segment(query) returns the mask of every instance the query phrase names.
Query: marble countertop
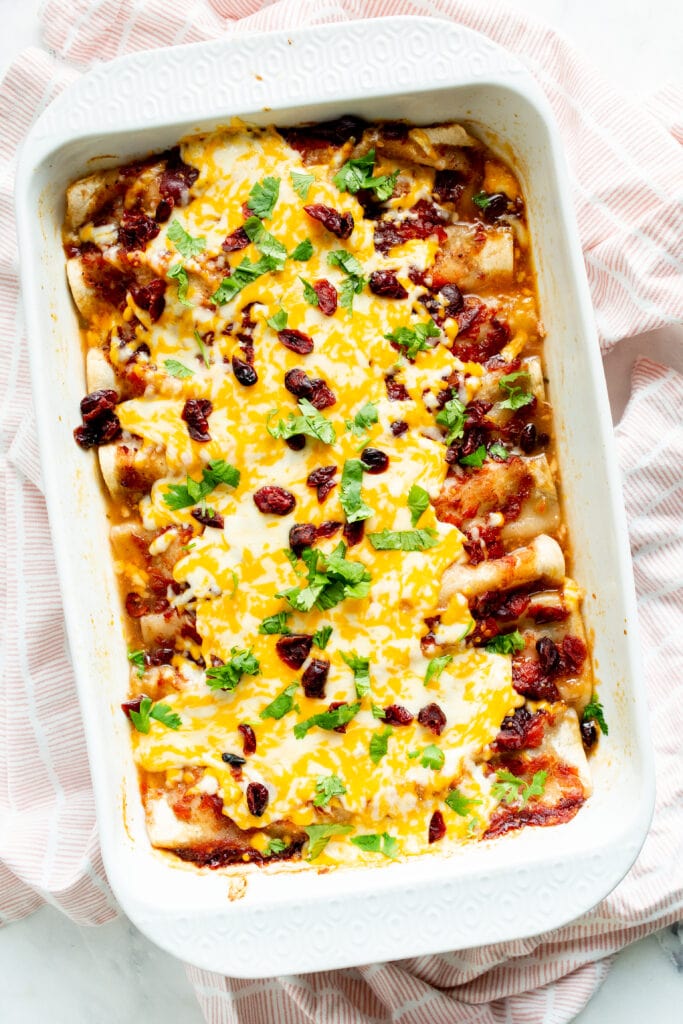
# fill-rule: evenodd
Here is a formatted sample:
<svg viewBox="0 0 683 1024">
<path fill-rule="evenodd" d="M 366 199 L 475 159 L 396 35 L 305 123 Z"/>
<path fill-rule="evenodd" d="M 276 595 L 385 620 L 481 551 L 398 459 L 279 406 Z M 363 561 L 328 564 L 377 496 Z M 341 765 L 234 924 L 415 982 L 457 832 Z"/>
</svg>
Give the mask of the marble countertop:
<svg viewBox="0 0 683 1024">
<path fill-rule="evenodd" d="M 4 1024 L 67 1024 L 120 1024 L 139 1020 L 149 1024 L 202 1024 L 203 1019 L 181 963 L 154 946 L 124 917 L 98 928 L 79 927 L 48 905 L 30 917 L 0 930 L 0 1021 Z M 679 76 L 683 18 L 678 0 L 563 0 L 509 0 L 511 6 L 547 21 L 568 36 L 614 85 L 635 98 L 645 98 Z M 683 926 L 658 932 L 618 953 L 604 985 L 573 1024 L 672 1024 L 679 1020 L 683 1003 Z M 628 396 L 631 364 L 640 351 L 683 369 L 682 334 L 672 329 L 651 333 L 620 347 L 605 360 L 614 419 L 619 419 Z M 0 41 L 0 73 L 4 71 L 16 54 L 27 45 L 39 45 L 39 0 L 0 0 L 3 31 Z M 555 1024 L 556 1018 L 549 1016 L 546 1024 Z"/>
</svg>

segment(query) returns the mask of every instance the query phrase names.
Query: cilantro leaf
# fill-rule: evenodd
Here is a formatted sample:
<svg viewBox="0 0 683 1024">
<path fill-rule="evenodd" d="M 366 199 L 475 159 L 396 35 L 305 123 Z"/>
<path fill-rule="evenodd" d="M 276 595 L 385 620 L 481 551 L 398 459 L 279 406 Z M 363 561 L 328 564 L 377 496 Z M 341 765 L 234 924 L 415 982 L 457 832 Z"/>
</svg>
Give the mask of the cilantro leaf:
<svg viewBox="0 0 683 1024">
<path fill-rule="evenodd" d="M 607 736 L 609 731 L 604 715 L 604 708 L 596 694 L 593 694 L 590 701 L 584 709 L 582 716 L 582 722 L 595 720 L 599 726 L 602 733 Z"/>
<path fill-rule="evenodd" d="M 329 445 L 335 444 L 337 438 L 334 426 L 321 412 L 316 409 L 308 399 L 302 398 L 297 402 L 302 415 L 296 416 L 291 412 L 287 421 L 279 420 L 275 426 L 267 425 L 268 432 L 275 438 L 289 438 L 297 434 L 304 434 Z"/>
<path fill-rule="evenodd" d="M 287 843 L 278 838 L 275 837 L 270 839 L 267 846 L 264 851 L 264 856 L 269 857 L 283 852 L 287 847 Z"/>
<path fill-rule="evenodd" d="M 317 858 L 323 851 L 332 837 L 339 835 L 345 835 L 353 831 L 353 825 L 333 824 L 326 824 L 322 825 L 315 825 L 305 826 L 304 831 L 308 834 L 309 843 L 308 860 L 311 861 Z"/>
<path fill-rule="evenodd" d="M 209 668 L 206 672 L 206 682 L 210 689 L 232 691 L 237 687 L 243 675 L 258 675 L 260 671 L 259 662 L 251 650 L 238 649 L 234 646 L 231 650 L 232 657 L 226 664 Z"/>
<path fill-rule="evenodd" d="M 491 201 L 491 197 L 487 192 L 480 191 L 480 192 L 472 196 L 472 202 L 478 207 L 484 211 L 489 205 Z"/>
<path fill-rule="evenodd" d="M 408 494 L 407 503 L 411 513 L 411 522 L 412 526 L 416 526 L 418 521 L 429 506 L 430 502 L 430 498 L 428 492 L 419 485 L 413 483 Z"/>
<path fill-rule="evenodd" d="M 209 461 L 209 465 L 203 468 L 201 482 L 187 476 L 185 485 L 169 485 L 163 499 L 168 508 L 174 511 L 193 506 L 202 501 L 221 483 L 234 487 L 238 487 L 240 480 L 240 471 L 222 459 Z"/>
<path fill-rule="evenodd" d="M 378 422 L 377 404 L 372 401 L 367 401 L 358 411 L 354 416 L 353 420 L 345 420 L 346 429 L 352 432 L 355 436 L 359 437 L 365 433 L 370 427 Z"/>
<path fill-rule="evenodd" d="M 208 369 L 210 366 L 210 361 L 207 349 L 198 330 L 194 329 L 194 336 L 198 346 L 202 360 Z"/>
<path fill-rule="evenodd" d="M 173 730 L 179 729 L 182 723 L 180 716 L 172 710 L 168 704 L 162 703 L 154 704 L 149 696 L 144 696 L 141 701 L 139 711 L 130 710 L 128 714 L 136 730 L 144 734 L 149 734 L 151 718 Z"/>
<path fill-rule="evenodd" d="M 255 183 L 251 190 L 247 205 L 254 215 L 261 219 L 266 218 L 270 218 L 279 195 L 280 179 L 272 177 L 265 177 L 262 182 Z"/>
<path fill-rule="evenodd" d="M 498 385 L 500 389 L 506 392 L 507 398 L 500 403 L 500 407 L 512 410 L 516 410 L 530 404 L 534 399 L 534 395 L 525 388 L 519 386 L 513 383 L 521 378 L 525 378 L 528 383 L 530 383 L 529 373 L 525 371 L 519 371 L 505 375 L 499 378 Z"/>
<path fill-rule="evenodd" d="M 355 687 L 357 697 L 361 698 L 370 692 L 370 678 L 369 671 L 370 663 L 369 659 L 358 656 L 354 650 L 346 654 L 340 651 L 343 661 L 353 670 Z"/>
<path fill-rule="evenodd" d="M 281 307 L 276 314 L 266 320 L 267 325 L 274 331 L 278 332 L 286 327 L 288 319 L 288 313 L 284 310 Z"/>
<path fill-rule="evenodd" d="M 168 359 L 164 361 L 164 368 L 173 376 L 179 379 L 188 379 L 194 375 L 194 371 L 189 368 L 182 363 L 174 359 Z"/>
<path fill-rule="evenodd" d="M 314 174 L 308 174 L 295 171 L 290 171 L 290 176 L 293 188 L 302 200 L 306 201 L 310 188 L 315 180 Z"/>
<path fill-rule="evenodd" d="M 307 238 L 301 242 L 294 248 L 290 254 L 291 259 L 302 262 L 307 262 L 312 257 L 314 249 L 311 240 Z"/>
<path fill-rule="evenodd" d="M 269 704 L 259 713 L 259 717 L 263 720 L 270 718 L 278 720 L 288 713 L 293 709 L 295 704 L 293 696 L 298 687 L 298 683 L 294 682 L 288 686 Z"/>
<path fill-rule="evenodd" d="M 485 445 L 479 445 L 475 451 L 470 454 L 459 459 L 460 464 L 477 468 L 481 468 L 486 458 L 487 453 Z"/>
<path fill-rule="evenodd" d="M 187 272 L 182 263 L 178 262 L 171 267 L 167 273 L 168 277 L 177 281 L 177 293 L 178 301 L 183 305 L 191 308 L 194 304 L 187 299 L 187 295 L 189 284 L 189 280 Z"/>
<path fill-rule="evenodd" d="M 333 627 L 327 625 L 321 627 L 313 633 L 313 643 L 321 650 L 325 650 L 333 631 Z"/>
<path fill-rule="evenodd" d="M 371 702 L 371 711 L 373 718 L 381 720 L 386 720 L 386 712 L 382 707 Z"/>
<path fill-rule="evenodd" d="M 327 731 L 331 731 L 342 725 L 347 725 L 357 714 L 361 708 L 360 701 L 352 704 L 342 704 L 337 708 L 320 713 L 298 723 L 294 728 L 294 734 L 297 739 L 303 738 L 312 728 L 317 727 Z"/>
<path fill-rule="evenodd" d="M 392 174 L 372 177 L 375 161 L 375 150 L 373 149 L 359 158 L 348 160 L 332 179 L 340 191 L 344 191 L 354 194 L 362 189 L 375 191 L 377 198 L 383 202 L 390 198 L 393 194 L 399 172 L 397 168 Z"/>
<path fill-rule="evenodd" d="M 132 651 L 128 650 L 127 657 L 132 666 L 136 668 L 138 677 L 141 679 L 144 673 L 145 663 L 144 657 L 145 653 L 143 650 Z"/>
<path fill-rule="evenodd" d="M 445 669 L 453 661 L 453 655 L 446 654 L 431 659 L 426 670 L 424 684 L 426 686 L 433 680 L 438 680 Z"/>
<path fill-rule="evenodd" d="M 265 229 L 259 217 L 250 217 L 245 222 L 243 226 L 245 232 L 261 254 L 273 260 L 278 265 L 271 268 L 279 270 L 283 268 L 287 257 L 287 251 L 284 245 Z"/>
<path fill-rule="evenodd" d="M 457 788 L 450 791 L 445 799 L 446 805 L 458 815 L 465 817 L 469 814 L 472 807 L 481 803 L 481 800 L 464 796 Z"/>
<path fill-rule="evenodd" d="M 375 733 L 371 738 L 369 745 L 369 754 L 370 758 L 374 764 L 378 764 L 381 759 L 386 755 L 388 748 L 388 743 L 389 737 L 393 734 L 393 730 L 391 726 L 386 726 L 384 730 L 380 733 Z"/>
<path fill-rule="evenodd" d="M 254 264 L 246 256 L 233 271 L 231 276 L 223 278 L 217 289 L 210 297 L 210 301 L 219 306 L 223 305 L 232 300 L 244 288 L 253 281 L 270 272 L 281 269 L 279 261 L 269 256 L 263 256 Z"/>
<path fill-rule="evenodd" d="M 436 423 L 446 428 L 447 432 L 446 440 L 446 444 L 450 445 L 453 441 L 462 437 L 464 433 L 464 427 L 466 408 L 456 396 L 445 403 L 444 407 L 438 412 L 435 418 Z"/>
<path fill-rule="evenodd" d="M 341 779 L 335 773 L 327 776 L 319 776 L 316 781 L 316 794 L 313 800 L 314 806 L 321 807 L 327 806 L 333 797 L 344 795 L 347 791 Z"/>
<path fill-rule="evenodd" d="M 282 611 L 267 617 L 262 620 L 257 631 L 261 634 L 272 635 L 287 635 L 291 634 L 291 630 L 287 624 L 289 613 Z"/>
<path fill-rule="evenodd" d="M 427 339 L 431 337 L 440 337 L 441 332 L 431 317 L 427 322 L 417 324 L 413 327 L 401 326 L 383 336 L 388 340 L 394 341 L 403 351 L 407 358 L 414 359 L 419 351 L 423 351 L 429 348 Z"/>
<path fill-rule="evenodd" d="M 340 291 L 340 306 L 345 309 L 352 315 L 353 313 L 353 305 L 354 297 L 362 292 L 365 282 L 364 278 L 349 276 L 343 282 Z"/>
<path fill-rule="evenodd" d="M 378 533 L 368 533 L 367 538 L 375 550 L 401 550 L 407 552 L 423 551 L 436 546 L 439 542 L 437 531 L 431 528 L 406 531 L 392 531 L 385 529 Z"/>
<path fill-rule="evenodd" d="M 345 560 L 346 546 L 341 541 L 330 555 L 311 549 L 304 550 L 302 557 L 308 569 L 308 585 L 303 588 L 293 588 L 275 595 L 287 600 L 293 609 L 299 611 L 309 611 L 314 605 L 321 611 L 327 610 L 347 598 L 362 598 L 368 596 L 371 580 L 371 576 L 364 563 Z"/>
<path fill-rule="evenodd" d="M 547 775 L 547 771 L 539 771 L 534 774 L 531 784 L 505 770 L 498 770 L 496 774 L 497 780 L 492 787 L 492 796 L 499 801 L 509 805 L 521 800 L 520 807 L 524 808 L 531 796 L 541 796 L 544 791 Z"/>
<path fill-rule="evenodd" d="M 421 764 L 423 767 L 433 769 L 438 771 L 442 768 L 445 760 L 445 756 L 443 750 L 434 744 L 429 744 L 422 753 Z"/>
<path fill-rule="evenodd" d="M 524 649 L 525 645 L 524 640 L 518 630 L 505 634 L 499 634 L 487 642 L 484 646 L 488 652 L 502 654 L 513 654 Z"/>
<path fill-rule="evenodd" d="M 381 834 L 366 834 L 352 837 L 350 842 L 366 852 L 371 852 L 380 853 L 390 859 L 395 859 L 398 855 L 398 844 L 396 839 L 386 832 Z"/>
<path fill-rule="evenodd" d="M 185 259 L 191 258 L 203 251 L 206 247 L 206 239 L 204 236 L 194 237 L 189 234 L 182 226 L 178 220 L 174 219 L 167 230 L 167 236 L 170 241 L 174 243 L 175 247 Z"/>
<path fill-rule="evenodd" d="M 494 442 L 489 449 L 489 455 L 503 461 L 507 461 L 510 455 L 510 453 L 506 447 L 500 442 Z"/>
<path fill-rule="evenodd" d="M 327 256 L 327 263 L 342 270 L 347 276 L 343 282 L 340 291 L 340 305 L 352 315 L 354 296 L 361 293 L 366 283 L 366 279 L 363 275 L 363 268 L 355 256 L 346 250 L 340 249 L 331 251 Z"/>
<path fill-rule="evenodd" d="M 348 522 L 351 523 L 364 520 L 373 515 L 373 511 L 363 500 L 361 491 L 364 468 L 362 461 L 358 459 L 351 459 L 345 461 L 342 473 L 340 488 L 340 501 Z"/>
<path fill-rule="evenodd" d="M 319 299 L 317 294 L 311 283 L 302 277 L 298 277 L 303 285 L 303 292 L 305 301 L 315 307 L 319 306 Z"/>
</svg>

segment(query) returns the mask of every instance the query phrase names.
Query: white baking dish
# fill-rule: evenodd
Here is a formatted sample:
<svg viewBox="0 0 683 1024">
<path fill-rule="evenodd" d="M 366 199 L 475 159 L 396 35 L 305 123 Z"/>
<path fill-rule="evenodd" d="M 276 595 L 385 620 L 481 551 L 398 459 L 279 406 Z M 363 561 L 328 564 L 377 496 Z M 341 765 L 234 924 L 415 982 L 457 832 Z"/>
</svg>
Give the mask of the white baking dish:
<svg viewBox="0 0 683 1024">
<path fill-rule="evenodd" d="M 515 939 L 554 928 L 588 910 L 612 889 L 632 864 L 645 838 L 653 806 L 654 782 L 636 630 L 636 611 L 627 535 L 603 374 L 560 141 L 548 105 L 528 73 L 508 55 L 474 33 L 440 19 L 392 18 L 237 38 L 134 55 L 96 69 L 67 89 L 37 121 L 24 146 L 17 177 L 17 205 L 24 293 L 45 487 L 74 665 L 85 723 L 105 866 L 115 894 L 129 917 L 157 944 L 201 967 L 244 978 L 325 969 Z M 169 146 L 191 131 L 215 126 L 235 115 L 260 124 L 324 119 L 345 113 L 426 123 L 450 119 L 470 121 L 490 144 L 515 163 L 526 194 L 539 277 L 542 315 L 547 329 L 546 356 L 563 478 L 565 511 L 574 542 L 575 574 L 586 590 L 585 613 L 610 730 L 592 761 L 596 793 L 570 824 L 546 829 L 528 828 L 518 835 L 469 847 L 450 857 L 432 855 L 376 869 L 342 869 L 319 875 L 314 869 L 199 871 L 151 849 L 147 838 L 126 720 L 118 708 L 129 683 L 119 599 L 109 551 L 106 508 L 93 457 L 75 446 L 72 435 L 85 385 L 77 318 L 67 287 L 60 241 L 65 186 L 76 177 Z"/>
</svg>

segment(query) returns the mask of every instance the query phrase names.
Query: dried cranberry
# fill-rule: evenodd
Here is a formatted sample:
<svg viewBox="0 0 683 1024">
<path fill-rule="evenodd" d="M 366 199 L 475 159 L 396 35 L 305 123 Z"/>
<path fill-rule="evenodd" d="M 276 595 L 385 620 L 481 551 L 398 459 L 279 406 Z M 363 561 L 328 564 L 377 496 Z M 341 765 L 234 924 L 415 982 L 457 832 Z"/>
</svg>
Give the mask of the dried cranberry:
<svg viewBox="0 0 683 1024">
<path fill-rule="evenodd" d="M 83 422 L 86 424 L 96 420 L 106 412 L 114 409 L 118 401 L 118 395 L 116 391 L 112 389 L 100 389 L 87 395 L 81 400 L 80 407 L 80 411 Z"/>
<path fill-rule="evenodd" d="M 313 288 L 318 298 L 318 307 L 323 314 L 327 316 L 332 316 L 336 312 L 338 299 L 338 294 L 336 288 L 326 279 L 321 279 L 313 283 Z"/>
<path fill-rule="evenodd" d="M 185 206 L 190 200 L 189 191 L 199 175 L 199 170 L 187 164 L 181 159 L 179 149 L 173 149 L 167 159 L 166 168 L 160 177 L 159 190 L 163 198 L 175 205 Z"/>
<path fill-rule="evenodd" d="M 374 244 L 376 249 L 385 254 L 394 246 L 415 238 L 424 239 L 435 233 L 442 242 L 447 238 L 444 225 L 448 217 L 447 213 L 438 210 L 433 204 L 426 200 L 421 200 L 411 208 L 404 220 L 388 219 L 377 222 L 374 232 Z"/>
<path fill-rule="evenodd" d="M 580 728 L 583 745 L 586 750 L 590 750 L 594 746 L 598 739 L 598 729 L 594 720 L 587 720 L 589 721 L 582 722 Z"/>
<path fill-rule="evenodd" d="M 588 654 L 586 646 L 584 642 L 580 637 L 568 636 L 562 639 L 558 646 L 562 664 L 562 671 L 567 672 L 576 673 L 580 672 L 586 659 Z"/>
<path fill-rule="evenodd" d="M 160 231 L 159 225 L 151 218 L 142 212 L 127 212 L 123 214 L 118 233 L 118 241 L 125 250 L 144 249 L 148 241 L 156 237 Z"/>
<path fill-rule="evenodd" d="M 311 380 L 312 388 L 312 393 L 310 399 L 311 404 L 318 410 L 322 410 L 330 407 L 336 403 L 336 397 L 334 393 L 325 381 L 319 378 L 314 378 Z"/>
<path fill-rule="evenodd" d="M 204 511 L 200 508 L 196 508 L 191 511 L 192 517 L 203 526 L 212 528 L 223 529 L 224 525 L 224 520 L 223 516 L 211 510 Z"/>
<path fill-rule="evenodd" d="M 232 359 L 232 368 L 236 379 L 243 387 L 250 387 L 256 384 L 258 380 L 258 375 L 255 369 L 249 363 L 233 354 Z"/>
<path fill-rule="evenodd" d="M 364 536 L 365 528 L 365 522 L 361 520 L 352 523 L 346 522 L 343 529 L 343 535 L 348 547 L 352 547 L 361 542 Z"/>
<path fill-rule="evenodd" d="M 460 197 L 464 189 L 464 184 L 462 175 L 458 171 L 448 170 L 440 170 L 436 173 L 433 191 L 434 195 L 440 203 L 450 202 L 455 204 Z"/>
<path fill-rule="evenodd" d="M 246 759 L 240 755 L 229 752 L 222 752 L 221 757 L 222 761 L 228 764 L 232 767 L 241 767 L 246 763 Z"/>
<path fill-rule="evenodd" d="M 441 811 L 437 810 L 432 815 L 429 823 L 428 836 L 428 842 L 431 844 L 442 839 L 446 833 L 446 827 L 443 815 Z"/>
<path fill-rule="evenodd" d="M 547 674 L 554 674 L 560 669 L 560 654 L 558 649 L 554 642 L 548 637 L 542 637 L 536 643 L 536 648 L 542 670 Z"/>
<path fill-rule="evenodd" d="M 361 460 L 366 472 L 375 475 L 385 472 L 388 468 L 390 460 L 388 455 L 381 450 L 373 447 L 366 447 L 361 453 Z"/>
<path fill-rule="evenodd" d="M 250 239 L 243 227 L 239 227 L 225 238 L 222 244 L 221 248 L 228 253 L 242 250 L 250 244 Z"/>
<path fill-rule="evenodd" d="M 492 615 L 504 622 L 511 622 L 521 617 L 529 606 L 530 596 L 522 592 L 511 592 L 505 593 L 498 591 L 486 591 L 472 601 L 471 609 L 474 618 L 483 618 Z"/>
<path fill-rule="evenodd" d="M 313 639 L 311 635 L 303 634 L 288 634 L 280 637 L 276 644 L 276 651 L 281 660 L 289 667 L 294 670 L 300 669 L 310 653 Z"/>
<path fill-rule="evenodd" d="M 316 528 L 313 524 L 307 523 L 294 525 L 289 532 L 289 544 L 292 551 L 299 557 L 304 549 L 312 546 L 316 538 Z"/>
<path fill-rule="evenodd" d="M 330 537 L 337 533 L 342 528 L 343 523 L 339 521 L 325 521 L 317 526 L 315 531 L 317 539 Z"/>
<path fill-rule="evenodd" d="M 391 376 L 384 379 L 388 398 L 391 401 L 405 401 L 410 400 L 410 396 L 404 385 Z"/>
<path fill-rule="evenodd" d="M 308 216 L 318 221 L 329 231 L 341 240 L 346 239 L 350 237 L 354 227 L 354 220 L 352 215 L 348 212 L 342 213 L 330 207 L 320 204 L 304 205 L 304 209 Z"/>
<path fill-rule="evenodd" d="M 308 475 L 306 482 L 308 486 L 316 488 L 318 501 L 322 504 L 331 491 L 336 486 L 334 478 L 338 468 L 334 465 L 318 467 Z"/>
<path fill-rule="evenodd" d="M 309 698 L 324 698 L 325 694 L 325 688 L 330 666 L 328 659 L 314 658 L 307 667 L 301 677 L 305 695 Z"/>
<path fill-rule="evenodd" d="M 79 445 L 85 449 L 110 443 L 121 434 L 121 426 L 117 415 L 110 411 L 106 411 L 88 425 L 76 427 L 73 432 L 74 438 Z"/>
<path fill-rule="evenodd" d="M 308 355 L 313 351 L 314 345 L 313 341 L 309 336 L 302 332 L 294 329 L 284 329 L 278 332 L 278 339 L 287 349 L 301 355 Z"/>
<path fill-rule="evenodd" d="M 310 398 L 313 389 L 310 377 L 302 370 L 297 367 L 286 372 L 284 379 L 286 389 L 293 395 L 298 398 Z"/>
<path fill-rule="evenodd" d="M 526 748 L 537 748 L 543 741 L 546 717 L 543 712 L 532 714 L 524 707 L 516 709 L 512 715 L 506 716 L 501 724 L 500 730 L 494 742 L 495 749 L 499 751 L 515 751 Z"/>
<path fill-rule="evenodd" d="M 256 737 L 253 728 L 244 722 L 243 724 L 238 725 L 238 730 L 241 734 L 243 738 L 243 751 L 245 755 L 255 754 L 257 747 Z"/>
<path fill-rule="evenodd" d="M 146 603 L 141 595 L 134 592 L 127 593 L 125 600 L 125 606 L 128 615 L 133 618 L 141 618 L 147 611 L 147 607 Z"/>
<path fill-rule="evenodd" d="M 568 618 L 570 614 L 569 609 L 561 605 L 550 605 L 546 606 L 536 606 L 530 607 L 528 613 L 535 623 L 540 624 L 545 624 L 564 621 Z"/>
<path fill-rule="evenodd" d="M 188 399 L 185 403 L 180 417 L 186 422 L 189 435 L 195 441 L 205 443 L 210 441 L 208 418 L 213 410 L 212 403 L 207 399 Z"/>
<path fill-rule="evenodd" d="M 537 431 L 534 423 L 530 422 L 525 425 L 520 432 L 519 441 L 519 446 L 525 454 L 530 454 L 536 446 L 537 440 Z"/>
<path fill-rule="evenodd" d="M 247 787 L 246 795 L 248 808 L 251 814 L 258 817 L 262 816 L 269 802 L 269 794 L 266 786 L 261 783 L 251 782 Z"/>
<path fill-rule="evenodd" d="M 292 451 L 302 451 L 306 444 L 306 436 L 303 434 L 295 434 L 290 437 L 285 439 L 285 443 Z"/>
<path fill-rule="evenodd" d="M 414 716 L 409 712 L 407 708 L 397 704 L 392 704 L 384 709 L 384 716 L 387 724 L 399 726 L 406 726 L 412 723 Z"/>
<path fill-rule="evenodd" d="M 164 295 L 166 287 L 166 282 L 161 279 L 154 279 L 147 285 L 143 287 L 139 287 L 131 286 L 131 293 L 135 302 L 140 308 L 148 311 L 152 322 L 156 322 L 160 317 L 165 307 L 165 299 Z"/>
<path fill-rule="evenodd" d="M 396 437 L 402 436 L 409 429 L 407 422 L 402 420 L 398 420 L 391 423 L 390 427 L 392 434 Z"/>
<path fill-rule="evenodd" d="M 430 703 L 420 710 L 417 717 L 418 722 L 424 727 L 429 729 L 437 735 L 441 735 L 447 721 L 445 714 L 439 705 L 435 703 Z"/>
<path fill-rule="evenodd" d="M 404 286 L 398 281 L 395 270 L 376 270 L 370 275 L 369 282 L 370 291 L 379 296 L 394 299 L 404 299 L 408 297 L 408 293 Z"/>
<path fill-rule="evenodd" d="M 141 703 L 144 698 L 144 694 L 139 696 L 132 698 L 121 703 L 121 708 L 128 718 L 130 718 L 130 712 L 133 711 L 139 714 Z"/>
<path fill-rule="evenodd" d="M 283 516 L 291 513 L 296 504 L 296 500 L 293 494 L 285 489 L 276 485 L 267 485 L 257 490 L 253 497 L 255 503 L 257 507 L 262 513 Z"/>
</svg>

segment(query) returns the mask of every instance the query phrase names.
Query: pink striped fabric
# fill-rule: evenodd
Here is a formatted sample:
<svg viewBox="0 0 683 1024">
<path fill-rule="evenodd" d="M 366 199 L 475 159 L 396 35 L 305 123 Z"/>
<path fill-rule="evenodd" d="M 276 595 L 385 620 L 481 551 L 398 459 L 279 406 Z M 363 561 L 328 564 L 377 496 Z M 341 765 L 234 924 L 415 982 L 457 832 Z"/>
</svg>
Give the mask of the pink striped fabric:
<svg viewBox="0 0 683 1024">
<path fill-rule="evenodd" d="M 682 179 L 680 108 L 671 92 L 660 93 L 647 112 L 624 101 L 552 31 L 504 8 L 471 0 L 329 0 L 287 0 L 267 6 L 262 0 L 200 0 L 175 6 L 162 0 L 50 0 L 44 11 L 44 49 L 28 50 L 16 61 L 0 89 L 0 210 L 6 230 L 0 233 L 0 422 L 2 426 L 0 509 L 0 617 L 6 625 L 0 683 L 0 920 L 13 921 L 49 901 L 80 923 L 101 923 L 116 913 L 99 857 L 92 798 L 42 494 L 40 464 L 35 444 L 17 273 L 11 198 L 17 146 L 33 119 L 66 83 L 96 60 L 110 59 L 125 52 L 195 41 L 230 32 L 263 30 L 365 16 L 416 13 L 455 19 L 490 36 L 523 58 L 548 94 L 566 142 L 583 245 L 603 349 L 622 339 L 682 319 L 681 210 L 672 200 Z M 610 955 L 628 943 L 680 917 L 683 905 L 682 782 L 675 758 L 683 727 L 680 638 L 683 622 L 683 534 L 681 530 L 683 377 L 671 369 L 640 359 L 633 374 L 631 399 L 617 431 L 632 541 L 657 762 L 658 792 L 654 824 L 637 864 L 611 896 L 586 917 L 552 934 L 486 948 L 316 975 L 247 983 L 187 968 L 207 1020 L 216 1024 L 383 1024 L 392 1020 L 408 1024 L 563 1024 L 579 1011 L 607 974 Z"/>
</svg>

